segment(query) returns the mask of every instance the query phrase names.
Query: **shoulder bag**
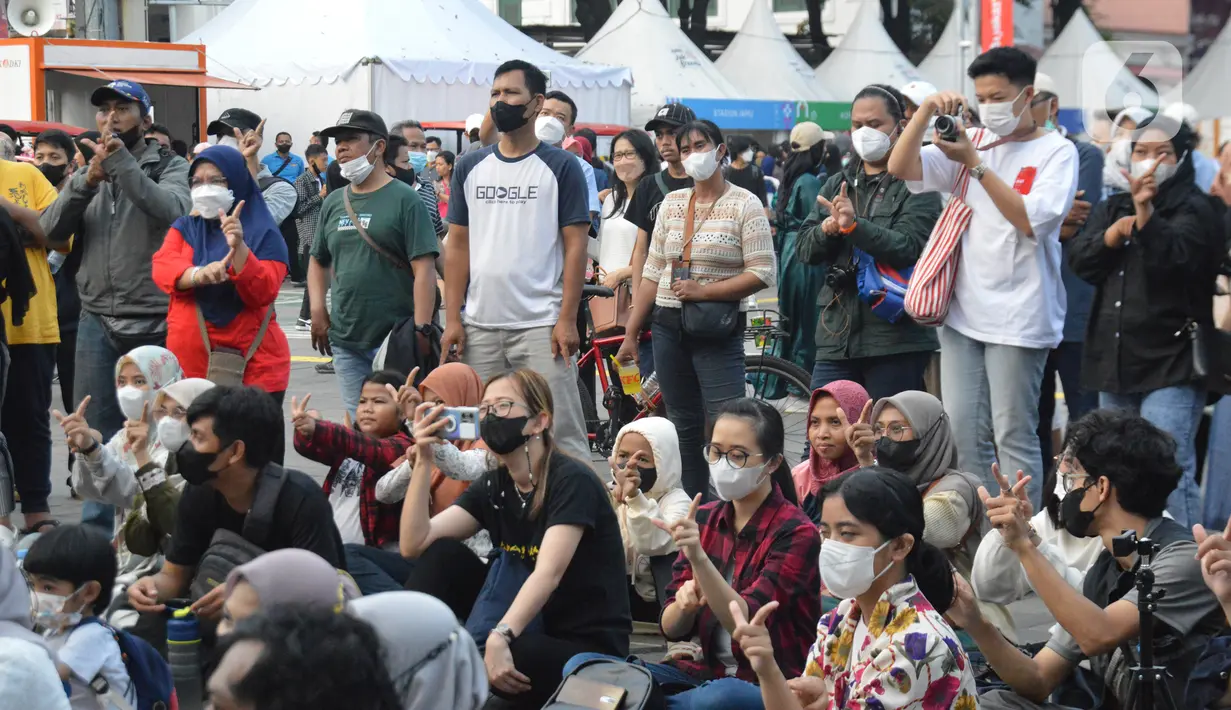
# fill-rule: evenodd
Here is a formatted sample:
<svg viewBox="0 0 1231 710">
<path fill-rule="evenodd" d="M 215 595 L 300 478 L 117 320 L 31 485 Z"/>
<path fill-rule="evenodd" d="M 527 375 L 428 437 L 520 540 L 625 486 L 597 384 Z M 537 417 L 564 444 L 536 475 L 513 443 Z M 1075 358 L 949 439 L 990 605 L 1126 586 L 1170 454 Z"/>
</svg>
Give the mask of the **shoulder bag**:
<svg viewBox="0 0 1231 710">
<path fill-rule="evenodd" d="M 633 307 L 630 281 L 623 281 L 614 288 L 614 297 L 596 297 L 591 299 L 589 307 L 595 335 L 603 336 L 622 334 L 625 330 L 625 325 Z"/>
<path fill-rule="evenodd" d="M 194 600 L 200 599 L 226 580 L 232 569 L 253 560 L 268 551 L 270 537 L 274 524 L 274 517 L 277 501 L 288 476 L 285 468 L 271 462 L 262 469 L 252 506 L 244 520 L 241 535 L 221 528 L 214 533 L 209 546 L 196 566 L 196 572 L 190 586 L 190 597 Z"/>
<path fill-rule="evenodd" d="M 729 337 L 735 334 L 740 324 L 739 301 L 685 301 L 682 306 L 681 315 L 681 327 L 684 333 L 694 338 L 710 340 Z M 685 220 L 684 238 L 685 242 L 681 258 L 684 265 L 689 265 L 692 248 L 692 240 L 695 235 L 694 224 L 696 196 L 695 187 L 690 195 Z M 722 196 L 718 196 L 711 210 Z"/>
<path fill-rule="evenodd" d="M 272 303 L 267 309 L 261 326 L 246 354 L 233 348 L 211 346 L 205 320 L 199 305 L 194 305 L 202 339 L 209 356 L 206 379 L 219 386 L 235 387 L 242 386 L 247 364 L 258 349 L 265 335 L 274 312 L 274 306 Z"/>
<path fill-rule="evenodd" d="M 412 267 L 404 260 L 378 245 L 368 234 L 353 210 L 350 199 L 351 189 L 348 185 L 343 194 L 344 209 L 359 235 L 372 249 L 399 269 L 413 274 Z"/>
</svg>

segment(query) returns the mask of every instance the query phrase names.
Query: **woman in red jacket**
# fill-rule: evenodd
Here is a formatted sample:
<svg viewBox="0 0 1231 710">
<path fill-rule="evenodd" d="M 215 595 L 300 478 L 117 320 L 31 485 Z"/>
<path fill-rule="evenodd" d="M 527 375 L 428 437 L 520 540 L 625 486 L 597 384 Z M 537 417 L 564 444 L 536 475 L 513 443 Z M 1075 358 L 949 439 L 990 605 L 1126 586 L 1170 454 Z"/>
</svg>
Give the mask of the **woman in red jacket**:
<svg viewBox="0 0 1231 710">
<path fill-rule="evenodd" d="M 226 347 L 247 355 L 255 342 L 260 339 L 246 366 L 243 383 L 267 391 L 281 404 L 289 380 L 290 354 L 287 339 L 277 323 L 273 305 L 289 267 L 286 243 L 239 151 L 226 146 L 215 146 L 201 152 L 191 165 L 189 178 L 193 203 L 191 215 L 175 220 L 153 260 L 153 279 L 169 296 L 167 348 L 177 356 L 186 377 L 206 378 L 210 351 Z M 202 328 L 208 333 L 208 344 L 203 342 Z"/>
</svg>

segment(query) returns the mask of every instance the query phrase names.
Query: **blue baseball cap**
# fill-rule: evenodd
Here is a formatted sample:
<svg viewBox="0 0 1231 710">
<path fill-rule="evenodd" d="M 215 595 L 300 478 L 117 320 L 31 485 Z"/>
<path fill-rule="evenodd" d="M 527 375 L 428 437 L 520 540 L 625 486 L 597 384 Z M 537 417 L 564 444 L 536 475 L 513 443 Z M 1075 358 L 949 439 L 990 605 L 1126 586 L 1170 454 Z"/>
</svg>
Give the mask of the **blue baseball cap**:
<svg viewBox="0 0 1231 710">
<path fill-rule="evenodd" d="M 137 103 L 141 106 L 143 116 L 148 115 L 152 107 L 152 103 L 147 93 L 141 85 L 127 80 L 115 80 L 95 90 L 91 97 L 91 103 L 96 106 L 102 105 L 105 101 L 116 98 Z"/>
</svg>

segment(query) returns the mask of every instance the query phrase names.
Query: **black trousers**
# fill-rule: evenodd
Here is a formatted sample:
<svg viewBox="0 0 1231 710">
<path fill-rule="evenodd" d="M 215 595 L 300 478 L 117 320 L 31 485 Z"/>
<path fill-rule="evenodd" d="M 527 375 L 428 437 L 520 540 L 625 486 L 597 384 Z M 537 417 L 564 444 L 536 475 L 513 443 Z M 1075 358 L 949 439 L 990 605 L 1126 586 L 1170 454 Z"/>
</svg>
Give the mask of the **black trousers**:
<svg viewBox="0 0 1231 710">
<path fill-rule="evenodd" d="M 417 559 L 406 584 L 406 589 L 430 594 L 446 603 L 464 624 L 487 578 L 487 566 L 461 542 L 453 540 L 441 540 L 434 543 Z M 516 638 L 510 648 L 516 669 L 530 679 L 531 691 L 511 696 L 492 689 L 494 693 L 518 709 L 537 710 L 544 705 L 560 684 L 564 665 L 575 655 L 599 650 L 585 644 L 556 638 L 540 633 L 526 633 Z"/>
<path fill-rule="evenodd" d="M 51 432 L 50 427 L 51 389 L 57 346 L 53 344 L 8 345 L 11 360 L 0 418 L 0 429 L 6 438 L 13 463 L 14 484 L 21 499 L 22 513 L 45 513 L 49 511 L 48 498 L 51 492 Z"/>
<path fill-rule="evenodd" d="M 67 414 L 75 409 L 73 394 L 75 371 L 77 329 L 77 321 L 73 319 L 70 330 L 66 330 L 62 322 L 60 331 L 61 341 L 56 350 L 56 373 L 58 378 L 61 397 L 62 411 Z M 68 459 L 68 469 L 71 474 L 75 459 L 75 455 L 70 451 Z"/>
<path fill-rule="evenodd" d="M 282 226 L 280 230 L 283 236 L 287 247 L 289 259 L 289 273 L 290 277 L 293 282 L 301 282 L 305 280 L 305 270 L 301 262 L 297 257 L 299 253 L 299 240 L 298 231 L 293 219 L 287 224 Z"/>
</svg>

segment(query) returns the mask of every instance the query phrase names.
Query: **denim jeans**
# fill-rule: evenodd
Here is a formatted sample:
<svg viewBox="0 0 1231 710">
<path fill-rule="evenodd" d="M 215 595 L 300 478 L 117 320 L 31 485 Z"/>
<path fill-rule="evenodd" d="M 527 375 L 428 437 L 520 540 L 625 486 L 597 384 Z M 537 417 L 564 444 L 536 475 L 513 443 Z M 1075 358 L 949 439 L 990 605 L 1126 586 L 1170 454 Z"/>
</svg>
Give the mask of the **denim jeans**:
<svg viewBox="0 0 1231 710">
<path fill-rule="evenodd" d="M 1041 488 L 1044 471 L 1038 436 L 1038 404 L 1043 371 L 1050 350 L 1026 348 L 980 342 L 947 327 L 940 329 L 942 402 L 951 422 L 961 470 L 981 476 L 990 491 L 998 488 L 991 471 L 991 465 L 998 460 L 1003 473 L 1013 481 L 1018 470 L 1032 477 L 1027 489 L 1036 510 L 1041 509 Z"/>
<path fill-rule="evenodd" d="M 706 419 L 713 421 L 722 402 L 746 396 L 743 338 L 742 331 L 726 338 L 702 339 L 686 335 L 682 330 L 680 309 L 654 307 L 652 329 L 655 363 L 668 418 L 676 427 L 682 461 L 682 486 L 691 498 L 702 492 L 709 500 L 710 472 L 701 449 L 706 444 Z"/>
<path fill-rule="evenodd" d="M 364 595 L 403 590 L 407 579 L 414 567 L 414 562 L 402 557 L 399 553 L 355 543 L 344 544 L 347 571 Z"/>
<path fill-rule="evenodd" d="M 649 671 L 654 681 L 667 694 L 666 705 L 668 710 L 764 710 L 760 686 L 735 678 L 726 678 L 710 681 L 701 681 L 670 665 L 647 663 L 633 656 L 626 659 L 595 653 L 583 653 L 571 658 L 564 667 L 563 676 L 567 676 L 583 663 L 594 660 L 606 660 L 623 661 L 641 666 Z"/>
<path fill-rule="evenodd" d="M 1201 494 L 1195 479 L 1196 459 L 1195 440 L 1207 396 L 1204 387 L 1193 385 L 1177 385 L 1156 390 L 1148 393 L 1126 394 L 1099 393 L 1100 407 L 1127 410 L 1139 415 L 1173 437 L 1177 444 L 1176 459 L 1183 470 L 1183 476 L 1177 487 L 1168 497 L 1167 510 L 1185 528 L 1202 521 Z M 1218 528 L 1225 527 L 1226 519 Z"/>
<path fill-rule="evenodd" d="M 1231 516 L 1231 396 L 1224 396 L 1215 405 L 1210 427 L 1206 462 L 1203 524 L 1210 530 L 1223 529 Z"/>
<path fill-rule="evenodd" d="M 105 444 L 121 427 L 125 419 L 116 400 L 115 365 L 121 356 L 141 345 L 165 346 L 165 334 L 140 338 L 117 339 L 106 330 L 100 316 L 83 310 L 80 315 L 77 338 L 75 377 L 73 397 L 78 404 L 88 395 L 91 399 L 86 415 L 90 425 L 99 431 Z M 82 522 L 96 525 L 109 533 L 114 529 L 115 506 L 88 500 L 83 503 Z"/>
<path fill-rule="evenodd" d="M 1081 388 L 1080 379 L 1081 361 L 1084 343 L 1067 341 L 1062 343 L 1048 355 L 1041 383 L 1039 403 L 1039 415 L 1038 432 L 1045 474 L 1052 465 L 1054 454 L 1052 443 L 1052 427 L 1056 406 L 1056 395 L 1055 381 L 1058 373 L 1061 383 L 1070 423 L 1078 420 L 1088 412 L 1098 408 L 1098 393 L 1085 391 Z"/>
<path fill-rule="evenodd" d="M 889 397 L 908 390 L 924 390 L 924 374 L 932 356 L 932 351 L 927 351 L 840 360 L 817 360 L 814 366 L 810 388 L 816 390 L 836 380 L 849 380 L 863 385 L 873 400 Z"/>
<path fill-rule="evenodd" d="M 334 367 L 341 391 L 343 406 L 353 419 L 355 415 L 363 384 L 364 379 L 372 373 L 372 364 L 379 349 L 365 350 L 358 350 L 331 343 Z"/>
</svg>

